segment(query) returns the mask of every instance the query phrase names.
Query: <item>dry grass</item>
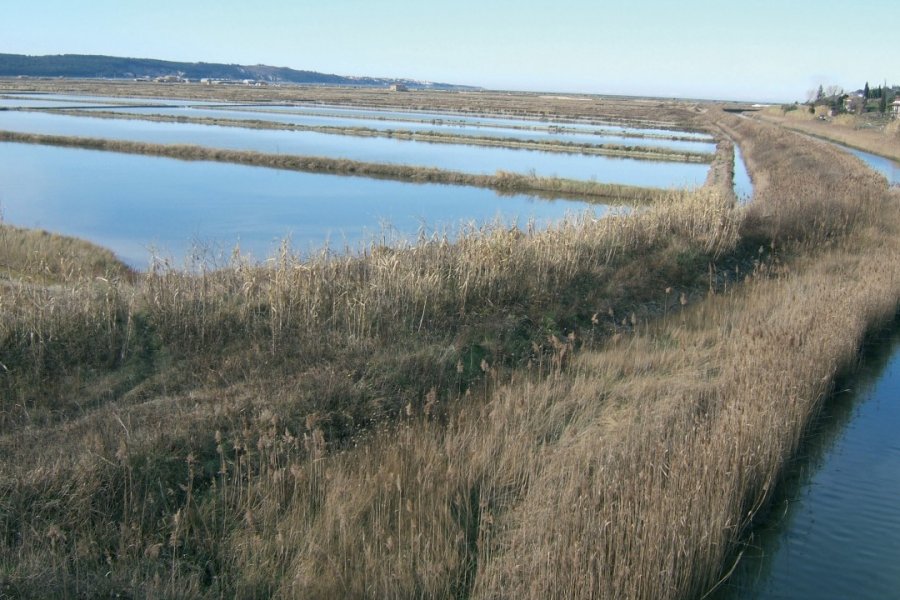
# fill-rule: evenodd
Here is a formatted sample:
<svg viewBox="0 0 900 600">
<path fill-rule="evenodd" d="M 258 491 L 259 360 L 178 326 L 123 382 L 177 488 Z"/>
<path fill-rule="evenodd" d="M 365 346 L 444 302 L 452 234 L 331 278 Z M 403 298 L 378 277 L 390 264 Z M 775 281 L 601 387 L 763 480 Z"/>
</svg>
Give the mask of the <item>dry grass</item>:
<svg viewBox="0 0 900 600">
<path fill-rule="evenodd" d="M 110 369 L 115 373 L 143 370 L 171 355 L 202 364 L 212 375 L 226 381 L 241 377 L 230 372 L 259 369 L 259 361 L 284 370 L 333 362 L 343 369 L 370 369 L 371 352 L 385 352 L 385 363 L 407 360 L 413 373 L 402 375 L 403 365 L 394 365 L 379 387 L 409 386 L 418 394 L 458 378 L 454 373 L 458 360 L 466 361 L 466 380 L 478 373 L 481 358 L 521 360 L 535 335 L 564 334 L 588 321 L 595 312 L 638 304 L 662 284 L 693 286 L 706 277 L 695 268 L 732 249 L 736 236 L 735 214 L 727 202 L 706 191 L 670 194 L 645 213 L 601 219 L 575 218 L 547 232 L 491 227 L 469 231 L 454 245 L 440 237 L 419 240 L 415 247 L 395 249 L 374 245 L 361 255 L 323 255 L 301 260 L 286 247 L 266 265 L 256 267 L 236 255 L 229 266 L 213 271 L 201 263 L 193 272 L 178 271 L 158 262 L 134 284 L 119 276 L 94 279 L 77 276 L 65 282 L 64 293 L 34 285 L 11 286 L 3 332 L 5 361 L 11 372 L 1 383 L 12 401 L 0 405 L 0 422 L 7 426 L 40 424 L 57 413 L 66 416 L 84 401 L 71 387 Z M 381 411 L 369 406 L 362 415 L 350 414 L 351 423 Z M 634 272 L 633 259 L 640 254 L 646 261 L 641 272 Z M 108 382 L 98 394 L 116 394 Z M 394 412 L 404 396 L 390 400 Z M 429 372 L 417 382 L 417 368 Z M 378 381 L 382 376 L 375 372 L 366 377 Z M 229 367 L 214 364 L 223 359 Z"/>
<path fill-rule="evenodd" d="M 900 162 L 900 126 L 897 121 L 891 121 L 889 117 L 876 114 L 853 115 L 845 114 L 824 121 L 817 119 L 804 110 L 797 110 L 786 113 L 776 110 L 771 109 L 759 114 L 759 118 L 808 134 L 840 143 L 850 147 L 869 152 Z"/>
<path fill-rule="evenodd" d="M 133 283 L 68 280 L 65 296 L 90 309 L 50 308 L 34 286 L 2 301 L 20 312 L 4 314 L 3 353 L 45 353 L 57 343 L 69 348 L 13 387 L 20 401 L 5 404 L 0 450 L 0 591 L 15 596 L 131 595 L 148 597 L 625 598 L 699 597 L 715 584 L 740 536 L 772 489 L 838 371 L 851 365 L 866 331 L 895 317 L 900 297 L 899 196 L 841 152 L 768 126 L 713 113 L 708 117 L 740 144 L 758 190 L 746 215 L 710 191 L 674 195 L 645 211 L 595 222 L 580 220 L 543 233 L 496 229 L 471 233 L 455 245 L 434 239 L 403 250 L 375 248 L 362 257 L 297 260 L 286 251 L 265 268 L 242 264 L 192 275 L 160 268 Z M 83 408 L 65 403 L 125 371 L 137 380 Z M 67 327 L 102 307 L 88 333 Z M 50 403 L 36 391 L 45 386 L 64 391 Z M 100 346 L 110 348 L 98 363 L 82 356 Z M 731 276 L 710 268 L 728 259 Z M 35 365 L 23 358 L 10 372 Z"/>
<path fill-rule="evenodd" d="M 121 277 L 132 275 L 131 270 L 116 259 L 111 251 L 83 241 L 39 230 L 27 230 L 4 224 L 0 220 L 0 278 L 7 280 L 27 275 L 51 283 L 76 279 L 82 277 L 111 275 Z"/>
<path fill-rule="evenodd" d="M 734 189 L 734 165 L 735 157 L 734 144 L 728 138 L 724 138 L 719 141 L 704 186 L 715 190 L 724 197 L 728 197 L 735 201 L 737 200 Z"/>
</svg>

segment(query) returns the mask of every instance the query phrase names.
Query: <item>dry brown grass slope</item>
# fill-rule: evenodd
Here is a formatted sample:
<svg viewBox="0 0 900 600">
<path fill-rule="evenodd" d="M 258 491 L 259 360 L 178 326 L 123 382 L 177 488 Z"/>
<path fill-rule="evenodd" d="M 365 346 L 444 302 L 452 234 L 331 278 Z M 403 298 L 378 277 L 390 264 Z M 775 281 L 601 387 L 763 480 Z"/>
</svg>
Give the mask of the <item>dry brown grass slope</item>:
<svg viewBox="0 0 900 600">
<path fill-rule="evenodd" d="M 759 113 L 751 114 L 752 117 L 775 123 L 785 127 L 892 159 L 900 162 L 900 122 L 878 114 L 868 114 L 858 115 L 846 114 L 824 121 L 808 113 L 805 108 L 785 112 L 779 108 L 770 108 Z"/>
<path fill-rule="evenodd" d="M 710 191 L 679 194 L 634 215 L 572 222 L 550 232 L 475 231 L 455 245 L 438 240 L 399 250 L 375 248 L 364 256 L 299 261 L 286 252 L 264 268 L 243 264 L 192 275 L 161 269 L 131 281 L 67 279 L 66 303 L 51 306 L 38 285 L 4 298 L 2 349 L 14 375 L 5 374 L 0 479 L 0 592 L 27 597 L 128 594 L 141 597 L 620 598 L 696 598 L 714 586 L 752 516 L 764 503 L 837 372 L 851 365 L 865 332 L 895 317 L 900 295 L 899 195 L 845 154 L 776 128 L 720 114 L 707 115 L 740 144 L 757 184 L 756 199 L 746 211 Z"/>
</svg>

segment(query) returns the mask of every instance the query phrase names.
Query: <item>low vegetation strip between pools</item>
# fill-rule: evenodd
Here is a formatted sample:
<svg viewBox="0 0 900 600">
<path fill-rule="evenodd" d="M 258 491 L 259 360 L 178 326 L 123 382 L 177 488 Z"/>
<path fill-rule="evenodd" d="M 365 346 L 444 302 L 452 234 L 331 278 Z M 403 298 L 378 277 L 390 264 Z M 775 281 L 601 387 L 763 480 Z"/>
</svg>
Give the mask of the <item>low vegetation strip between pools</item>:
<svg viewBox="0 0 900 600">
<path fill-rule="evenodd" d="M 282 123 L 264 120 L 249 120 L 203 117 L 156 115 L 139 115 L 104 111 L 64 110 L 53 112 L 85 117 L 176 123 L 188 123 L 215 126 L 240 127 L 254 129 L 298 131 L 366 137 L 378 137 L 425 142 L 523 149 L 559 153 L 599 155 L 657 161 L 692 162 L 709 162 L 713 157 L 709 153 L 685 151 L 660 147 L 651 147 L 636 145 L 578 143 L 555 140 L 519 139 L 495 136 L 469 136 L 431 131 L 387 130 L 360 127 L 322 126 Z"/>
<path fill-rule="evenodd" d="M 143 97 L 157 101 L 162 98 L 255 104 L 293 104 L 312 106 L 323 105 L 355 109 L 366 108 L 432 113 L 455 114 L 465 117 L 475 116 L 521 118 L 532 120 L 537 124 L 549 122 L 570 123 L 620 124 L 627 127 L 638 127 L 705 131 L 704 126 L 686 119 L 686 103 L 674 101 L 635 102 L 631 99 L 603 98 L 592 97 L 591 102 L 572 102 L 528 93 L 511 95 L 505 92 L 480 92 L 476 94 L 449 94 L 439 91 L 420 90 L 397 94 L 384 89 L 318 87 L 296 88 L 248 88 L 241 86 L 173 86 L 165 84 L 87 80 L 43 81 L 32 80 L 27 82 L 5 81 L 3 87 L 9 91 L 62 93 L 101 96 Z"/>
<path fill-rule="evenodd" d="M 493 175 L 471 174 L 434 168 L 382 163 L 374 163 L 331 158 L 275 154 L 247 151 L 210 148 L 193 145 L 174 145 L 80 137 L 48 135 L 0 131 L 0 142 L 27 143 L 156 156 L 188 160 L 214 161 L 305 172 L 370 177 L 417 183 L 437 183 L 487 188 L 503 193 L 526 193 L 550 197 L 576 197 L 591 201 L 641 203 L 652 202 L 667 192 L 661 189 L 550 177 L 543 177 L 500 171 Z"/>
<path fill-rule="evenodd" d="M 492 122 L 479 123 L 478 126 L 488 129 L 499 128 L 523 131 L 548 130 L 564 133 L 587 133 L 599 135 L 612 135 L 630 138 L 645 138 L 678 141 L 697 141 L 698 138 L 676 131 L 677 125 L 670 122 L 659 122 L 645 119 L 620 121 L 615 119 L 592 121 L 541 117 L 503 113 L 478 112 L 474 113 L 447 113 L 439 118 L 433 116 L 417 115 L 413 111 L 407 117 L 396 114 L 385 116 L 377 114 L 378 109 L 374 108 L 374 113 L 359 117 L 341 113 L 316 112 L 315 115 L 344 118 L 357 118 L 369 120 L 451 125 L 464 125 L 471 124 L 465 119 L 516 119 L 533 120 L 533 125 L 522 124 L 513 122 L 500 124 Z M 278 114 L 303 114 L 304 105 L 296 105 L 297 112 L 276 111 L 271 107 L 256 105 L 218 105 L 210 108 L 255 112 L 268 112 Z M 636 130 L 644 128 L 671 130 L 671 134 L 642 132 Z M 368 107 L 356 105 L 349 105 L 343 108 L 364 110 Z M 595 127 L 591 130 L 577 129 L 572 125 Z M 701 129 L 691 133 L 707 133 Z M 611 126 L 623 128 L 622 130 L 610 129 Z M 36 109 L 40 110 L 58 110 L 56 109 Z"/>
</svg>

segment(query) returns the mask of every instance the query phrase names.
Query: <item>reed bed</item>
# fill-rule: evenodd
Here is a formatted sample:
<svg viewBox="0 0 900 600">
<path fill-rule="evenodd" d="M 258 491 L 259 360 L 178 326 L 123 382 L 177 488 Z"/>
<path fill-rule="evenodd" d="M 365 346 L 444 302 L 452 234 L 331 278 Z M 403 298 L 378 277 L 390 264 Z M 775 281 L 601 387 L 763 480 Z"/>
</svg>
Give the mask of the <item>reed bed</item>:
<svg viewBox="0 0 900 600">
<path fill-rule="evenodd" d="M 42 277 L 54 283 L 86 276 L 109 274 L 120 276 L 132 275 L 131 270 L 121 264 L 111 251 L 83 241 L 45 231 L 16 228 L 0 221 L 0 276 L 8 280 L 21 276 Z"/>
<path fill-rule="evenodd" d="M 0 591 L 12 596 L 127 595 L 144 597 L 545 598 L 694 598 L 714 589 L 748 526 L 765 503 L 837 374 L 851 366 L 867 330 L 893 320 L 900 300 L 899 195 L 849 157 L 816 142 L 726 114 L 707 117 L 740 144 L 756 183 L 755 201 L 745 211 L 714 189 L 673 194 L 648 209 L 597 221 L 582 217 L 545 232 L 499 228 L 471 232 L 453 244 L 434 238 L 404 249 L 374 245 L 358 256 L 295 257 L 287 247 L 266 266 L 247 264 L 238 256 L 224 268 L 180 271 L 161 264 L 131 283 L 114 277 L 60 278 L 61 296 L 90 308 L 54 310 L 41 286 L 22 285 L 2 300 L 20 312 L 4 312 L 2 354 L 23 357 L 6 366 L 0 455 Z M 66 348 L 35 367 L 30 358 L 54 347 Z M 60 311 L 90 328 L 69 331 Z M 94 404 L 71 403 L 94 394 Z"/>
<path fill-rule="evenodd" d="M 265 265 L 254 265 L 235 254 L 230 265 L 214 270 L 203 262 L 184 272 L 158 260 L 135 284 L 115 274 L 64 281 L 61 289 L 27 285 L 11 288 L 5 331 L 7 367 L 22 369 L 6 379 L 12 398 L 30 391 L 34 401 L 52 405 L 56 400 L 42 399 L 41 381 L 57 381 L 63 373 L 87 364 L 124 365 L 159 345 L 180 356 L 206 356 L 210 361 L 220 358 L 209 348 L 238 350 L 233 354 L 288 365 L 315 363 L 339 348 L 360 358 L 375 348 L 407 345 L 411 336 L 449 341 L 459 335 L 479 358 L 465 372 L 478 372 L 483 347 L 478 336 L 490 336 L 492 317 L 504 318 L 496 327 L 513 329 L 512 338 L 486 345 L 498 345 L 496 355 L 523 354 L 521 348 L 542 326 L 554 334 L 588 320 L 600 307 L 581 302 L 613 302 L 626 307 L 639 302 L 648 279 L 666 276 L 686 285 L 693 285 L 698 276 L 681 263 L 711 260 L 733 247 L 737 228 L 732 207 L 709 192 L 671 192 L 652 209 L 632 216 L 621 214 L 599 220 L 583 214 L 547 231 L 499 227 L 472 228 L 451 244 L 445 237 L 423 238 L 406 249 L 374 244 L 358 254 L 335 255 L 327 251 L 310 258 L 299 258 L 287 246 Z M 629 262 L 638 253 L 659 261 L 635 277 Z M 449 373 L 462 358 L 457 348 L 439 361 Z M 25 419 L 23 403 L 18 417 L 10 417 L 11 406 L 4 406 L 4 425 Z M 548 309 L 559 313 L 555 320 L 544 312 Z M 23 376 L 27 384 L 13 383 Z"/>
<path fill-rule="evenodd" d="M 769 109 L 753 116 L 762 120 L 776 123 L 784 127 L 861 150 L 873 153 L 900 162 L 900 122 L 881 115 L 840 115 L 825 122 L 803 110 L 796 110 L 785 113 L 778 109 Z"/>
</svg>

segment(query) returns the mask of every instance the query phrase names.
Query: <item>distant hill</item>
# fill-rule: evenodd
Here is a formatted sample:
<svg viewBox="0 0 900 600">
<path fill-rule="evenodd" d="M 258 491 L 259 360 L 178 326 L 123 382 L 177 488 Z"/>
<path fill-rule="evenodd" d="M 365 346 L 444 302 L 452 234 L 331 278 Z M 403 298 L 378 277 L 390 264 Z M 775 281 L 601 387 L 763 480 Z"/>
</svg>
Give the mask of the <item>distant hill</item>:
<svg viewBox="0 0 900 600">
<path fill-rule="evenodd" d="M 246 79 L 271 83 L 279 83 L 384 87 L 399 84 L 411 89 L 478 89 L 467 86 L 413 80 L 366 77 L 352 77 L 263 65 L 252 66 L 231 64 L 178 62 L 150 59 L 128 58 L 98 55 L 82 55 L 72 54 L 37 56 L 10 54 L 0 54 L 0 77 L 55 77 L 78 78 L 134 79 L 169 77 L 180 77 L 195 81 L 202 79 L 241 81 Z"/>
</svg>

